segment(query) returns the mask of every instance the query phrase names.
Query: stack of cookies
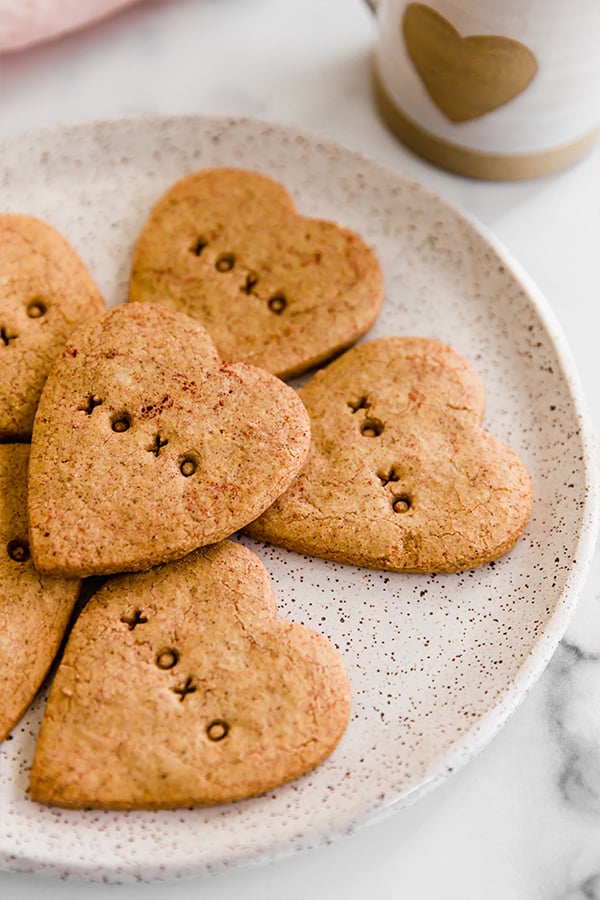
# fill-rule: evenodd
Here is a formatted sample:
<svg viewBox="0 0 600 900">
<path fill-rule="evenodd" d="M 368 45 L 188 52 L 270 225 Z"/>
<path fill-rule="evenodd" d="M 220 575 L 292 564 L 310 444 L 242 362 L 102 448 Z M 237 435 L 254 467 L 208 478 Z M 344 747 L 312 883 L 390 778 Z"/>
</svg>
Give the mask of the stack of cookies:
<svg viewBox="0 0 600 900">
<path fill-rule="evenodd" d="M 383 304 L 383 278 L 376 256 L 359 235 L 335 223 L 303 218 L 284 187 L 259 173 L 215 168 L 185 177 L 158 200 L 136 242 L 128 302 L 109 311 L 75 252 L 49 226 L 26 217 L 0 217 L 16 249 L 0 278 L 0 359 L 4 356 L 0 406 L 1 535 L 7 550 L 0 571 L 0 740 L 23 713 L 41 683 L 67 630 L 82 579 L 102 575 L 104 582 L 76 619 L 55 673 L 31 771 L 30 794 L 36 801 L 70 807 L 153 808 L 215 804 L 253 796 L 302 775 L 326 758 L 342 738 L 350 713 L 350 684 L 340 654 L 326 638 L 298 624 L 278 619 L 270 578 L 259 558 L 229 538 L 239 531 L 307 555 L 400 572 L 454 572 L 481 565 L 509 551 L 527 525 L 533 497 L 527 471 L 512 450 L 482 429 L 484 390 L 475 369 L 450 347 L 428 338 L 389 337 L 352 346 L 371 328 Z M 283 380 L 322 366 L 299 392 Z M 8 655 L 28 677 L 16 689 Z"/>
</svg>

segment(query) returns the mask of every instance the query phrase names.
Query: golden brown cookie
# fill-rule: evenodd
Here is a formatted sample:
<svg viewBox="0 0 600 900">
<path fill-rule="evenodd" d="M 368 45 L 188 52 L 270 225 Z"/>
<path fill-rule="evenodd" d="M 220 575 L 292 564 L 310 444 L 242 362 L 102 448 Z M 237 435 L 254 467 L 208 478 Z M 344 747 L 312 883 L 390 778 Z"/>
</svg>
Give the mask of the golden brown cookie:
<svg viewBox="0 0 600 900">
<path fill-rule="evenodd" d="M 383 280 L 376 256 L 359 235 L 332 222 L 299 216 L 291 197 L 282 185 L 257 172 L 226 168 L 202 170 L 177 182 L 160 198 L 144 226 L 135 249 L 130 284 L 130 301 L 159 302 L 197 318 L 208 329 L 223 359 L 244 361 L 261 367 L 283 378 L 298 374 L 350 346 L 372 326 L 383 301 Z"/>
<path fill-rule="evenodd" d="M 312 436 L 310 456 L 298 478 L 267 512 L 245 530 L 249 535 L 304 553 L 367 567 L 409 572 L 451 572 L 476 567 L 499 557 L 512 548 L 528 522 L 532 505 L 532 489 L 528 472 L 512 450 L 482 428 L 485 390 L 476 371 L 461 355 L 438 341 L 421 338 L 390 337 L 368 342 L 351 350 L 320 372 L 299 393 L 311 416 Z"/>
<path fill-rule="evenodd" d="M 304 461 L 311 440 L 308 416 L 296 393 L 279 379 L 251 365 L 222 363 L 204 327 L 183 314 L 151 304 L 126 304 L 112 309 L 102 320 L 77 330 L 53 367 L 43 391 L 35 421 L 30 462 L 29 509 L 32 554 L 38 570 L 50 574 L 87 575 L 139 570 L 182 556 L 196 548 L 225 538 L 260 514 L 287 488 Z"/>
<path fill-rule="evenodd" d="M 42 388 L 53 361 L 62 350 L 70 334 L 81 324 L 101 315 L 106 309 L 104 301 L 90 274 L 74 250 L 63 237 L 48 224 L 29 216 L 3 213 L 0 217 L 0 338 L 0 441 L 26 440 L 30 437 L 36 408 Z"/>
<path fill-rule="evenodd" d="M 236 800 L 267 791 L 314 768 L 330 754 L 345 731 L 350 709 L 350 685 L 341 657 L 330 641 L 303 626 L 278 618 L 270 580 L 261 562 L 249 550 L 236 543 L 224 542 L 148 572 L 111 578 L 85 608 L 74 628 L 53 683 L 34 758 L 30 790 L 32 799 L 65 807 L 156 808 L 211 805 Z"/>
<path fill-rule="evenodd" d="M 4 739 L 26 710 L 43 681 L 62 639 L 79 592 L 80 581 L 39 576 L 35 570 L 30 556 L 27 525 L 27 472 L 29 446 L 24 444 L 2 444 L 0 448 L 0 742 Z"/>
</svg>

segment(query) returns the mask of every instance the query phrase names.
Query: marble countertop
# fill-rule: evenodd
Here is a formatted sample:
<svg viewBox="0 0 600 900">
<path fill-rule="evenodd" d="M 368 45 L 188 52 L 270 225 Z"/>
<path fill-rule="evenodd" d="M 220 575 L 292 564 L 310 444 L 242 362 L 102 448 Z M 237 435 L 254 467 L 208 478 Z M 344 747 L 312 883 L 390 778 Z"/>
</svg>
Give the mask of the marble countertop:
<svg viewBox="0 0 600 900">
<path fill-rule="evenodd" d="M 600 315 L 597 298 L 600 287 L 600 147 L 572 169 L 542 180 L 512 184 L 479 183 L 439 172 L 406 151 L 382 125 L 373 104 L 369 71 L 376 23 L 362 0 L 148 0 L 85 30 L 0 59 L 0 135 L 94 119 L 152 112 L 248 115 L 296 126 L 338 141 L 374 159 L 413 175 L 478 218 L 503 242 L 539 285 L 562 325 L 576 361 L 596 432 L 600 423 L 600 396 L 595 375 Z M 538 900 L 600 900 L 600 557 L 595 561 L 568 631 L 543 675 L 498 736 L 468 765 L 414 805 L 322 848 L 259 866 L 168 884 L 110 885 L 55 881 L 37 876 L 0 872 L 0 896 L 5 900 L 76 898 L 86 900 L 195 897 L 294 900 L 364 897 L 461 900 Z"/>
</svg>

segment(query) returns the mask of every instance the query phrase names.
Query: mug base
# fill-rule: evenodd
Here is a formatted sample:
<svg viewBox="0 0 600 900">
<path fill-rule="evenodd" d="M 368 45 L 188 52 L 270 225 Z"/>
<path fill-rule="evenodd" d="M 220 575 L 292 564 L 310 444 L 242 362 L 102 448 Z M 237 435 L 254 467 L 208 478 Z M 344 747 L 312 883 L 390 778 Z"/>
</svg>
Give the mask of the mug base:
<svg viewBox="0 0 600 900">
<path fill-rule="evenodd" d="M 573 165 L 591 150 L 600 136 L 600 128 L 596 128 L 574 142 L 544 151 L 527 154 L 490 153 L 471 149 L 446 140 L 428 131 L 403 112 L 387 91 L 376 68 L 374 72 L 374 90 L 376 104 L 385 123 L 404 144 L 419 156 L 441 168 L 457 174 L 481 180 L 500 181 L 512 181 L 536 178 L 556 172 Z"/>
</svg>

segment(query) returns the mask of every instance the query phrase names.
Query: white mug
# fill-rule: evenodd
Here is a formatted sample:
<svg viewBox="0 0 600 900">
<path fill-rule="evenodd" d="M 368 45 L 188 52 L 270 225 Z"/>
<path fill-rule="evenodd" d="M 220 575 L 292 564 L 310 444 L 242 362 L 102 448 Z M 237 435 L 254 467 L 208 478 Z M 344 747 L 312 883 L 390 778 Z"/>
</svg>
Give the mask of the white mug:
<svg viewBox="0 0 600 900">
<path fill-rule="evenodd" d="M 410 148 L 441 167 L 466 175 L 487 179 L 508 180 L 532 177 L 556 171 L 576 161 L 592 147 L 600 132 L 600 0 L 428 0 L 427 4 L 400 0 L 370 0 L 378 18 L 378 39 L 374 60 L 376 101 L 385 120 Z"/>
</svg>

